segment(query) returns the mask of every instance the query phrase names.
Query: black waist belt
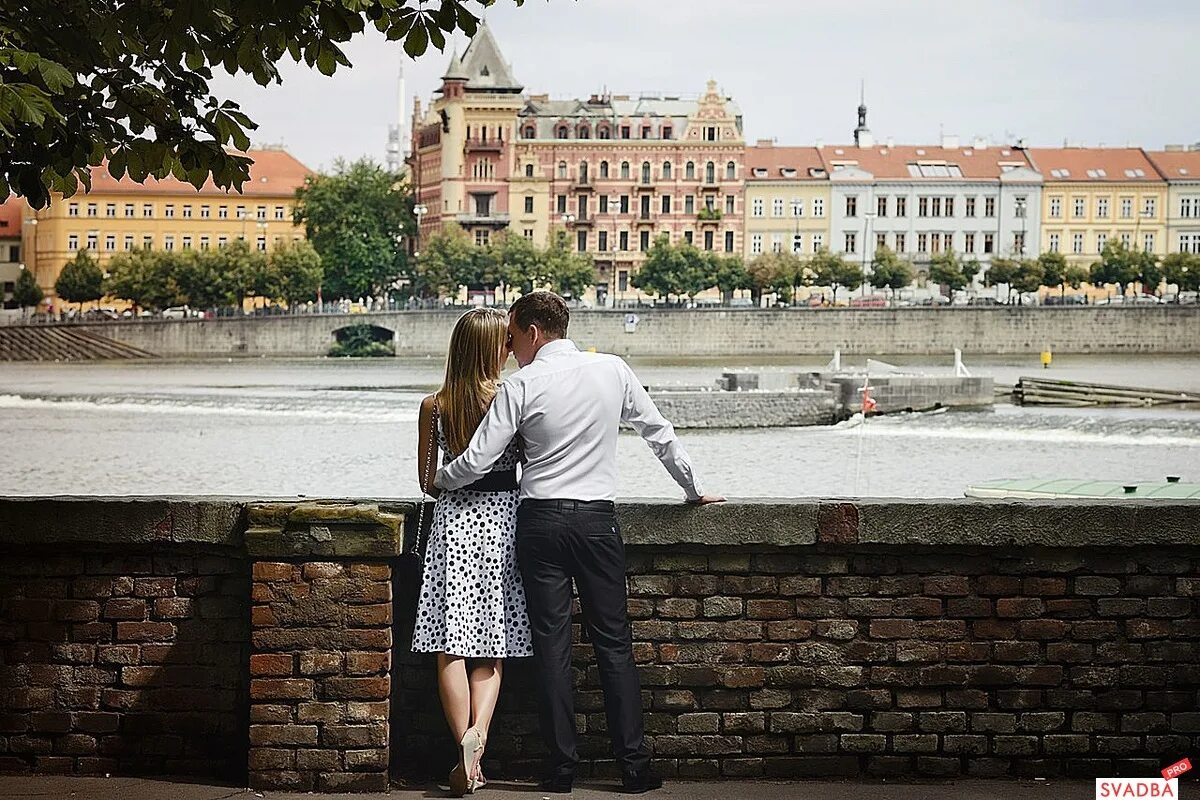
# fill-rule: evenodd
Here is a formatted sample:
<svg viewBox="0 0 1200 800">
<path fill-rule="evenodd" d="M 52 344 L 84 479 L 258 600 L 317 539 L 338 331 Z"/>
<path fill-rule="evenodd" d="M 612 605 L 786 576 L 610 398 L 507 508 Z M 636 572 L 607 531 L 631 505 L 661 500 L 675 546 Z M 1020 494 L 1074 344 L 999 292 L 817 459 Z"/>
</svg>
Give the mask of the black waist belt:
<svg viewBox="0 0 1200 800">
<path fill-rule="evenodd" d="M 604 500 L 590 501 L 563 499 L 523 499 L 520 503 L 521 508 L 541 509 L 591 511 L 604 511 L 611 512 L 615 510 L 613 501 Z"/>
<path fill-rule="evenodd" d="M 471 491 L 492 493 L 516 490 L 519 486 L 515 469 L 490 472 L 477 481 L 461 488 L 466 491 Z"/>
</svg>

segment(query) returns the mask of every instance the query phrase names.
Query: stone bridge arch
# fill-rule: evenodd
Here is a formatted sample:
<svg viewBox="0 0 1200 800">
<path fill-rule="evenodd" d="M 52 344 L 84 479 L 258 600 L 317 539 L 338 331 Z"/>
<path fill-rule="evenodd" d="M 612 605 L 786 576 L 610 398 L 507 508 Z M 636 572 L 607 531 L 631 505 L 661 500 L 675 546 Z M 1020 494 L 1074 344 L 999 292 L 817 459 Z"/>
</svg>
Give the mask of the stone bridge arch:
<svg viewBox="0 0 1200 800">
<path fill-rule="evenodd" d="M 390 328 L 367 322 L 360 322 L 344 325 L 335 329 L 331 332 L 335 342 L 343 343 L 359 329 L 365 329 L 372 341 L 384 343 L 393 343 L 397 333 Z"/>
</svg>

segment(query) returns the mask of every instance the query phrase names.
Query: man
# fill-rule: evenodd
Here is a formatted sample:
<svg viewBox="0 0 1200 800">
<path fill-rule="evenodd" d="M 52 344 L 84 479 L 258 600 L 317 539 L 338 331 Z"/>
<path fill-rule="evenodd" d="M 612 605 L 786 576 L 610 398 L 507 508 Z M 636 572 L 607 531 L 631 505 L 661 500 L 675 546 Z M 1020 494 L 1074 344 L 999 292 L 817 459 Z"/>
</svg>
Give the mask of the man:
<svg viewBox="0 0 1200 800">
<path fill-rule="evenodd" d="M 509 346 L 522 369 L 501 383 L 492 404 L 465 452 L 437 472 L 434 485 L 445 490 L 463 487 L 484 476 L 518 432 L 522 437 L 524 454 L 517 525 L 517 554 L 526 592 L 536 662 L 540 672 L 540 724 L 549 753 L 542 791 L 570 793 L 577 763 L 571 663 L 571 586 L 574 579 L 588 632 L 597 657 L 614 754 L 623 772 L 623 790 L 637 794 L 661 787 L 662 780 L 652 769 L 644 736 L 639 675 L 634 662 L 627 610 L 625 554 L 615 515 L 617 434 L 620 421 L 628 423 L 642 436 L 693 504 L 720 502 L 725 498 L 703 495 L 687 454 L 627 364 L 616 356 L 581 352 L 566 336 L 570 312 L 561 296 L 540 290 L 520 297 L 509 313 Z"/>
</svg>

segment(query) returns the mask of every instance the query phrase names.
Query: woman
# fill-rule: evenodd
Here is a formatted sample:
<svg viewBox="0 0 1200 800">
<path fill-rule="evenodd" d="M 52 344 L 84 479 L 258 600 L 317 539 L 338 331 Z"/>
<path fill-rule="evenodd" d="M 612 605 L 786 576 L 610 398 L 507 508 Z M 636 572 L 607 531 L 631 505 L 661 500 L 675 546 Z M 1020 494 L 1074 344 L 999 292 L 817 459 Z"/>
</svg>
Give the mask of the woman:
<svg viewBox="0 0 1200 800">
<path fill-rule="evenodd" d="M 466 312 L 456 324 L 451 337 L 444 382 L 440 390 L 422 401 L 419 416 L 418 470 L 423 491 L 436 498 L 424 561 L 423 578 L 413 639 L 413 651 L 437 653 L 439 691 L 447 721 L 460 749 L 460 758 L 450 774 L 450 789 L 457 797 L 485 785 L 479 766 L 500 688 L 504 658 L 532 656 L 532 649 L 525 597 L 516 562 L 515 532 L 518 495 L 515 469 L 520 456 L 515 442 L 511 444 L 487 477 L 468 487 L 439 494 L 432 482 L 438 466 L 434 445 L 447 462 L 465 450 L 493 399 L 502 368 L 508 356 L 507 316 L 497 309 L 479 308 Z"/>
</svg>

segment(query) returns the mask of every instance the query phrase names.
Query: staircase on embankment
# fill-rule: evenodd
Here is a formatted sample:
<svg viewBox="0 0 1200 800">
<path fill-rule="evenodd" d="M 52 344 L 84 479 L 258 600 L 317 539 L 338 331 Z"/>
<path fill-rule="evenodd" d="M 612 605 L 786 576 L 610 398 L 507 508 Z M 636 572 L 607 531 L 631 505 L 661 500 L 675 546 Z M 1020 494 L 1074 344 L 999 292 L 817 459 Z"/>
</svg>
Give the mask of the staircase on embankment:
<svg viewBox="0 0 1200 800">
<path fill-rule="evenodd" d="M 155 354 L 91 332 L 68 327 L 47 325 L 43 326 L 20 326 L 0 327 L 0 361 L 80 361 L 110 359 L 136 359 L 157 358 Z"/>
</svg>

